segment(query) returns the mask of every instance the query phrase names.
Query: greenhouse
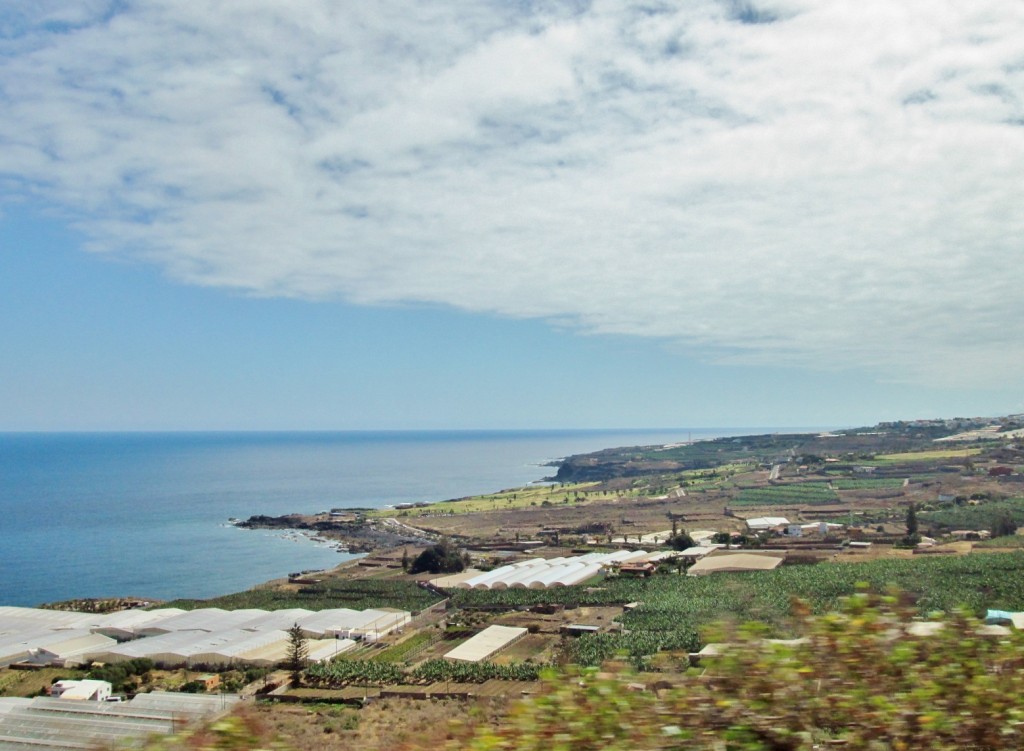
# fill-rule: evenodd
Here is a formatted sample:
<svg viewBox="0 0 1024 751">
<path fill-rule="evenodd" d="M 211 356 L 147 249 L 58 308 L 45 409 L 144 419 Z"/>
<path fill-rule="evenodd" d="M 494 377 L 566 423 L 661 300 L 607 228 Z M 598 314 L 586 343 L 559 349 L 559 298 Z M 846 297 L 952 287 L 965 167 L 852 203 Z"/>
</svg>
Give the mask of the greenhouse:
<svg viewBox="0 0 1024 751">
<path fill-rule="evenodd" d="M 56 630 L 35 628 L 29 631 L 9 633 L 0 636 L 0 666 L 5 667 L 13 663 L 26 662 L 42 664 L 86 661 L 91 654 L 117 644 L 113 639 L 81 629 Z"/>
<path fill-rule="evenodd" d="M 698 576 L 721 572 L 738 572 L 771 570 L 777 568 L 782 562 L 782 557 L 776 555 L 748 553 L 720 552 L 704 557 L 688 569 L 687 576 Z"/>
<path fill-rule="evenodd" d="M 313 615 L 314 611 L 301 608 L 293 608 L 271 611 L 261 611 L 261 614 L 248 621 L 241 623 L 238 627 L 251 631 L 286 630 L 297 624 Z"/>
<path fill-rule="evenodd" d="M 411 620 L 411 614 L 407 611 L 384 609 L 370 609 L 359 611 L 342 608 L 320 611 L 300 620 L 298 624 L 306 635 L 312 638 L 322 638 L 339 637 L 374 641 L 380 637 L 401 628 Z"/>
<path fill-rule="evenodd" d="M 475 589 L 498 590 L 510 588 L 524 588 L 539 589 L 576 584 L 595 576 L 604 568 L 614 567 L 632 561 L 646 560 L 650 555 L 645 551 L 632 551 L 622 550 L 611 553 L 591 553 L 581 556 L 546 559 L 536 558 L 504 566 L 457 582 L 454 586 L 463 589 Z"/>
<path fill-rule="evenodd" d="M 5 607 L 0 614 L 0 667 L 16 663 L 64 665 L 95 661 L 119 662 L 136 658 L 149 658 L 162 665 L 212 665 L 235 664 L 270 665 L 285 659 L 289 637 L 286 631 L 297 624 L 303 631 L 312 660 L 337 654 L 354 646 L 354 639 L 373 641 L 406 625 L 412 618 L 408 611 L 377 609 L 359 611 L 342 608 L 316 612 L 298 608 L 276 611 L 254 609 L 230 611 L 210 607 L 186 612 L 174 609 L 150 611 L 134 610 L 102 615 Z"/>
<path fill-rule="evenodd" d="M 80 612 L 51 610 L 47 609 L 10 606 L 0 606 L 0 633 L 7 630 L 8 624 L 19 624 L 23 627 L 33 625 L 54 629 L 87 627 L 92 620 L 100 616 Z"/>
<path fill-rule="evenodd" d="M 162 608 L 153 610 L 131 609 L 95 616 L 89 628 L 93 631 L 122 641 L 136 638 L 141 635 L 142 629 L 153 626 L 172 617 L 180 615 L 187 611 L 177 608 Z"/>
<path fill-rule="evenodd" d="M 245 609 L 229 611 L 218 608 L 201 608 L 190 611 L 186 611 L 168 618 L 144 626 L 138 630 L 138 636 L 152 636 L 171 632 L 192 631 L 216 632 L 238 627 L 246 622 L 267 614 L 267 611 L 256 609 Z"/>
<path fill-rule="evenodd" d="M 51 633 L 51 638 L 39 643 L 33 650 L 28 662 L 37 664 L 63 667 L 82 664 L 91 660 L 91 656 L 97 652 L 114 646 L 118 642 L 107 636 L 86 631 L 74 630 L 76 631 L 56 631 Z"/>
<path fill-rule="evenodd" d="M 290 641 L 288 632 L 281 630 L 257 631 L 234 629 L 227 631 L 212 633 L 188 631 L 171 633 L 125 643 L 96 656 L 99 661 L 116 663 L 138 658 L 147 658 L 164 667 L 189 666 L 221 666 L 241 664 L 268 667 L 283 661 L 287 657 Z M 351 639 L 333 639 L 307 640 L 310 660 L 316 661 L 348 650 L 356 645 Z"/>
<path fill-rule="evenodd" d="M 102 747 L 141 747 L 146 739 L 155 734 L 168 734 L 179 731 L 199 720 L 220 714 L 239 700 L 235 695 L 207 696 L 156 692 L 137 696 L 130 701 L 118 703 L 68 700 L 44 697 L 32 699 L 0 699 L 0 749 L 46 748 L 51 749 L 88 749 Z"/>
<path fill-rule="evenodd" d="M 457 660 L 467 662 L 480 662 L 513 643 L 527 634 L 529 630 L 525 628 L 491 625 L 444 655 L 445 659 Z"/>
</svg>

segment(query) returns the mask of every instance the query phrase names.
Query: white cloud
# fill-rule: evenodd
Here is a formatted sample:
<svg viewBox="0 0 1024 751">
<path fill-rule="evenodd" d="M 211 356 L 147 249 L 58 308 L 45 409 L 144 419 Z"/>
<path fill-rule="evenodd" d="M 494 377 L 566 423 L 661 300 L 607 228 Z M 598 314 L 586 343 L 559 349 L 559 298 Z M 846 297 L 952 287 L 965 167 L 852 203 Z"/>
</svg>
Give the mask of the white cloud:
<svg viewBox="0 0 1024 751">
<path fill-rule="evenodd" d="M 38 14 L 0 19 L 0 187 L 9 198 L 29 191 L 63 207 L 102 250 L 152 259 L 184 281 L 264 294 L 346 299 L 359 303 L 428 302 L 506 316 L 543 317 L 589 332 L 664 337 L 719 360 L 868 369 L 883 378 L 951 385 L 997 382 L 1024 363 L 1021 178 L 1024 164 L 1024 8 L 1011 0 L 880 2 L 713 2 L 641 7 L 615 1 L 553 7 L 507 4 L 277 2 L 194 4 L 150 1 L 121 6 L 95 2 L 40 4 Z"/>
</svg>

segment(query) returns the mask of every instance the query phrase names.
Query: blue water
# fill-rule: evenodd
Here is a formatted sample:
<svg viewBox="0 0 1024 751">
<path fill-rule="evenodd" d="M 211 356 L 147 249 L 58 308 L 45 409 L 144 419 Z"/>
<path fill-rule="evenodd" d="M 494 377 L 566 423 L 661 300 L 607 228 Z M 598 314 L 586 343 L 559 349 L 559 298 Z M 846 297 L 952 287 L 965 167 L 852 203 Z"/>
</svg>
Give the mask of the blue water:
<svg viewBox="0 0 1024 751">
<path fill-rule="evenodd" d="M 434 501 L 528 484 L 555 471 L 540 464 L 555 458 L 614 446 L 654 444 L 763 431 L 739 428 L 668 431 L 571 431 L 260 433 L 0 434 L 0 605 L 30 605 L 76 597 L 135 596 L 152 598 L 207 597 L 241 590 L 292 571 L 333 566 L 350 557 L 329 547 L 271 532 L 242 530 L 225 524 L 230 517 L 244 518 L 259 513 L 274 515 L 356 506 L 380 507 L 404 502 Z"/>
</svg>

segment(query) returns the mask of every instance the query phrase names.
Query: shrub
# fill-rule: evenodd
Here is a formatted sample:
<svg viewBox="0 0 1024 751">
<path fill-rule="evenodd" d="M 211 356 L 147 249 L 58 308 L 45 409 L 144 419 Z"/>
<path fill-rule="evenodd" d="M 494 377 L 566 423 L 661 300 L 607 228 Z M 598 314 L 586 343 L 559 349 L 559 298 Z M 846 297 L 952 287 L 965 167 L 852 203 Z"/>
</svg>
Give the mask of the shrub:
<svg viewBox="0 0 1024 751">
<path fill-rule="evenodd" d="M 465 569 L 465 563 L 463 558 L 455 547 L 447 540 L 442 540 L 441 542 L 425 550 L 417 556 L 409 568 L 409 572 L 413 574 L 426 572 L 433 573 L 456 573 Z"/>
<path fill-rule="evenodd" d="M 538 751 L 556 748 L 577 751 L 624 751 L 628 749 L 705 749 L 809 751 L 839 743 L 845 748 L 947 751 L 1019 749 L 1024 743 L 1024 660 L 1021 656 L 1024 639 L 1017 631 L 1008 637 L 979 635 L 981 622 L 962 612 L 953 613 L 935 635 L 915 636 L 908 628 L 917 611 L 902 605 L 899 598 L 859 595 L 846 599 L 840 612 L 811 618 L 806 605 L 795 608 L 805 639 L 800 643 L 766 643 L 763 625 L 753 624 L 730 631 L 724 628 L 714 638 L 727 640 L 718 657 L 702 665 L 703 671 L 676 688 L 656 692 L 631 690 L 638 677 L 626 670 L 586 670 L 554 676 L 538 695 L 521 701 L 499 726 L 477 729 L 472 738 L 456 738 L 449 747 L 479 751 Z"/>
</svg>

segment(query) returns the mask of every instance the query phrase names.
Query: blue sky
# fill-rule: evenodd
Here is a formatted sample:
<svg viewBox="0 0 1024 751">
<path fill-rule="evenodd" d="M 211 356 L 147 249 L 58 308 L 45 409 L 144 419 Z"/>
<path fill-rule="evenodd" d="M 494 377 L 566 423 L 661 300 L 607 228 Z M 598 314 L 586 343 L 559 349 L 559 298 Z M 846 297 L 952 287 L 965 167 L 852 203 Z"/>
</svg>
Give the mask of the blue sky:
<svg viewBox="0 0 1024 751">
<path fill-rule="evenodd" d="M 0 430 L 841 426 L 886 419 L 1023 412 L 1024 320 L 1021 177 L 1024 167 L 1024 13 L 1017 2 L 822 2 L 572 3 L 337 3 L 315 0 L 215 4 L 44 0 L 0 13 Z"/>
</svg>

